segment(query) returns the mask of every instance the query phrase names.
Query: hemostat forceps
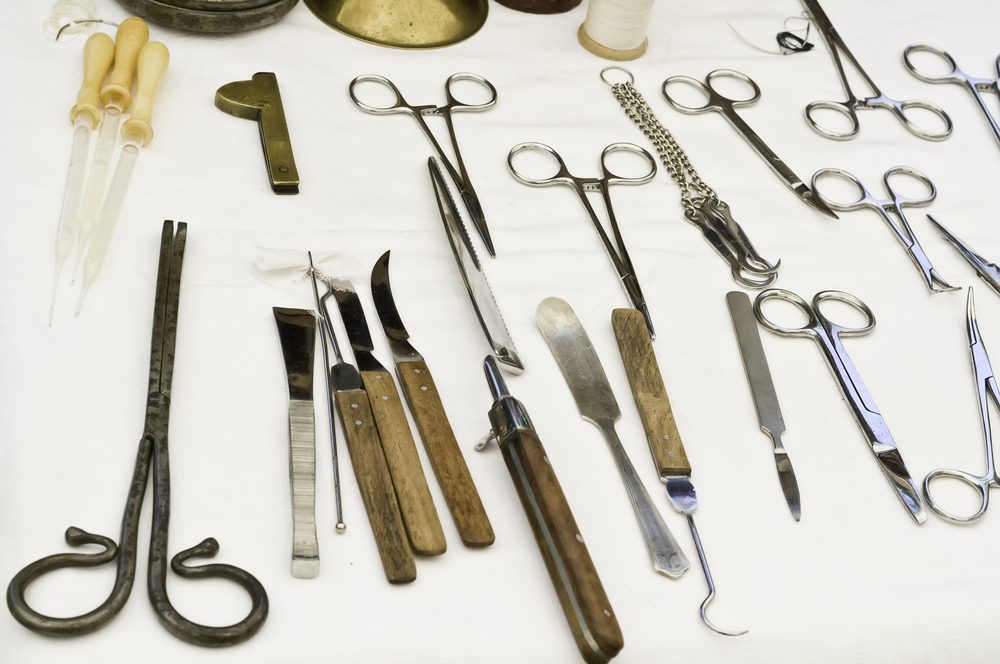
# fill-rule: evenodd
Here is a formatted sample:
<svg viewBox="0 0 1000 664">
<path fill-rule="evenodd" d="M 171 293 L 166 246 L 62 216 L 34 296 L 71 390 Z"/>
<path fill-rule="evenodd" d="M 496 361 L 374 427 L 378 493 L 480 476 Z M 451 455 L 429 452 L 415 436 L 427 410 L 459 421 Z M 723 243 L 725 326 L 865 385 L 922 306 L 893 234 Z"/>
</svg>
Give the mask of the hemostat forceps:
<svg viewBox="0 0 1000 664">
<path fill-rule="evenodd" d="M 946 520 L 957 523 L 970 523 L 982 517 L 987 510 L 990 490 L 993 486 L 1000 485 L 1000 478 L 996 470 L 992 444 L 991 426 L 988 409 L 988 397 L 992 398 L 995 405 L 1000 409 L 1000 394 L 987 352 L 980 335 L 976 319 L 973 290 L 970 286 L 967 303 L 967 329 L 970 346 L 970 352 L 979 403 L 985 442 L 987 469 L 983 476 L 976 476 L 964 471 L 951 469 L 938 469 L 930 472 L 926 477 L 923 484 L 924 495 L 932 510 Z M 961 481 L 973 487 L 981 495 L 982 501 L 979 510 L 970 516 L 961 516 L 950 513 L 941 508 L 931 495 L 930 486 L 933 479 L 944 477 Z"/>
<path fill-rule="evenodd" d="M 512 148 L 508 156 L 508 166 L 513 177 L 523 184 L 536 187 L 564 184 L 573 188 L 585 207 L 605 247 L 628 297 L 634 308 L 642 312 L 650 337 L 655 339 L 655 331 L 631 261 L 622 238 L 610 199 L 609 184 L 639 185 L 649 182 L 656 174 L 656 162 L 650 153 L 638 146 L 628 143 L 615 143 L 605 148 L 601 155 L 602 178 L 580 178 L 570 174 L 563 160 L 553 148 L 539 142 L 524 142 Z M 514 168 L 513 159 L 516 154 L 527 150 L 543 152 L 551 155 L 558 163 L 558 170 L 552 177 L 537 179 L 524 176 Z M 639 155 L 648 162 L 649 172 L 639 177 L 625 177 L 614 174 L 607 166 L 608 155 L 615 152 L 629 152 Z M 586 196 L 586 192 L 600 192 L 608 214 L 610 226 L 615 239 L 613 245 L 601 222 Z"/>
<path fill-rule="evenodd" d="M 167 438 L 179 301 L 180 282 L 187 224 L 180 222 L 174 238 L 173 221 L 165 221 L 162 230 L 155 300 L 146 419 L 124 513 L 119 544 L 107 537 L 88 533 L 71 526 L 65 536 L 67 543 L 74 547 L 86 544 L 102 545 L 105 550 L 97 553 L 60 553 L 43 558 L 25 567 L 12 579 L 7 592 L 7 603 L 12 614 L 23 626 L 40 633 L 58 636 L 85 635 L 104 626 L 124 607 L 132 589 L 136 570 L 139 521 L 149 476 L 153 473 L 153 509 L 148 572 L 148 592 L 155 613 L 165 628 L 180 639 L 196 645 L 214 647 L 238 644 L 253 636 L 263 624 L 268 614 L 268 599 L 264 588 L 255 577 L 239 568 L 224 563 L 189 567 L 184 564 L 190 558 L 215 556 L 220 547 L 214 538 L 208 538 L 196 546 L 176 554 L 169 565 L 182 578 L 226 578 L 245 588 L 252 600 L 251 612 L 239 623 L 223 627 L 211 627 L 191 622 L 178 613 L 169 600 L 166 588 L 168 525 L 170 513 L 170 483 Z M 42 575 L 58 569 L 101 565 L 116 560 L 117 572 L 113 590 L 103 604 L 86 614 L 67 618 L 54 618 L 36 612 L 25 601 L 25 591 L 28 585 Z"/>
</svg>

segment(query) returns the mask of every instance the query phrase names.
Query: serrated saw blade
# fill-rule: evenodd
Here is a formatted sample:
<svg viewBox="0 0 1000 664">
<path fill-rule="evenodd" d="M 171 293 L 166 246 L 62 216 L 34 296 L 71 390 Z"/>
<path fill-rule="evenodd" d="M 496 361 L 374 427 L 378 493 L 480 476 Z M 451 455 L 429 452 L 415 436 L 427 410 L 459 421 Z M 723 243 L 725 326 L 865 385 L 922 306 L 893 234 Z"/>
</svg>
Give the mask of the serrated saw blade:
<svg viewBox="0 0 1000 664">
<path fill-rule="evenodd" d="M 432 157 L 427 161 L 440 212 L 448 238 L 482 328 L 492 348 L 494 357 L 509 373 L 520 374 L 525 369 L 520 360 L 469 237 L 436 159 Z"/>
</svg>

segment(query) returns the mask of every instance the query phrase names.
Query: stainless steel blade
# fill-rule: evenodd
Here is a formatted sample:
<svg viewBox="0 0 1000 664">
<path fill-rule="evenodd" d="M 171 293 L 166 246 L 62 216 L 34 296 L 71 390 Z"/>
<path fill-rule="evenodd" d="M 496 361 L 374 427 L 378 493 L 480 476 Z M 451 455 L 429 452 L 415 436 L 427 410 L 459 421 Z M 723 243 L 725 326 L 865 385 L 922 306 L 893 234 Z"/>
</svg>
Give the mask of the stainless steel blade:
<svg viewBox="0 0 1000 664">
<path fill-rule="evenodd" d="M 523 373 L 524 367 L 520 360 L 466 230 L 437 161 L 431 156 L 428 164 L 442 219 L 457 262 L 479 320 L 498 362 L 513 374 Z"/>
<path fill-rule="evenodd" d="M 374 347 L 361 302 L 357 292 L 349 280 L 339 279 L 329 279 L 351 345 L 359 371 L 384 371 L 385 367 L 375 359 L 372 353 Z"/>
<path fill-rule="evenodd" d="M 689 566 L 689 562 L 666 525 L 637 474 L 616 433 L 614 423 L 622 415 L 597 354 L 585 330 L 568 303 L 558 298 L 550 297 L 541 302 L 536 311 L 536 321 L 575 399 L 582 417 L 599 428 L 606 440 L 630 497 L 642 534 L 656 572 L 672 577 L 679 577 Z"/>
<path fill-rule="evenodd" d="M 756 319 L 748 296 L 739 290 L 727 293 L 726 300 L 733 322 L 744 366 L 761 429 L 773 440 L 774 456 L 781 487 L 787 503 L 796 521 L 800 520 L 800 497 L 796 479 L 789 459 L 780 437 L 785 427 L 771 376 L 760 338 Z"/>
<path fill-rule="evenodd" d="M 395 363 L 424 361 L 423 356 L 408 342 L 409 336 L 400 317 L 394 301 L 389 280 L 388 268 L 390 252 L 386 251 L 375 264 L 371 276 L 371 285 L 373 301 Z"/>
</svg>

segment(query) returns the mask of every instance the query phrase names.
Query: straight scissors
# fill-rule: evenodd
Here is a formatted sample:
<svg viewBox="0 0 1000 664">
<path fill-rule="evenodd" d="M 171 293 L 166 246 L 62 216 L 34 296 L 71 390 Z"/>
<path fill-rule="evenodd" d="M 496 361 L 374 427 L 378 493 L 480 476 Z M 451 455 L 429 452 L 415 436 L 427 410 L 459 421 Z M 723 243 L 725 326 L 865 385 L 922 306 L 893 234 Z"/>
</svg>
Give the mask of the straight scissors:
<svg viewBox="0 0 1000 664">
<path fill-rule="evenodd" d="M 497 89 L 486 79 L 474 73 L 456 73 L 448 78 L 445 85 L 447 103 L 443 106 L 427 105 L 414 106 L 407 103 L 395 85 L 388 79 L 379 75 L 364 75 L 356 77 L 349 85 L 349 92 L 353 101 L 361 110 L 374 115 L 407 114 L 414 118 L 434 148 L 455 183 L 473 222 L 490 255 L 495 258 L 495 251 L 480 201 L 473 187 L 460 152 L 451 115 L 458 112 L 477 112 L 484 111 L 494 106 L 497 100 Z M 385 107 L 372 106 L 363 102 L 356 96 L 355 89 L 358 83 L 373 82 L 388 87 L 394 94 L 396 99 L 392 106 Z M 452 85 L 458 81 L 472 81 L 486 88 L 491 98 L 483 104 L 472 104 L 461 102 L 452 93 Z M 436 116 L 444 117 L 458 166 L 457 170 L 445 154 L 422 116 Z"/>
<path fill-rule="evenodd" d="M 182 578 L 226 578 L 242 586 L 250 595 L 252 606 L 247 616 L 239 623 L 222 627 L 205 626 L 187 620 L 171 605 L 166 588 L 168 529 L 170 510 L 170 479 L 167 441 L 181 274 L 187 225 L 181 221 L 174 238 L 173 221 L 165 221 L 162 231 L 156 288 L 145 426 L 141 440 L 123 517 L 119 545 L 107 537 L 88 533 L 76 527 L 67 528 L 65 539 L 73 547 L 89 544 L 103 546 L 105 550 L 95 553 L 63 553 L 47 556 L 25 567 L 10 582 L 7 593 L 8 607 L 15 619 L 29 629 L 46 635 L 67 636 L 87 634 L 104 626 L 120 612 L 128 599 L 134 583 L 137 559 L 139 521 L 149 476 L 153 474 L 153 509 L 147 578 L 149 598 L 159 621 L 172 635 L 195 645 L 213 647 L 235 645 L 248 639 L 259 630 L 268 615 L 269 605 L 265 589 L 255 577 L 240 568 L 223 564 L 212 564 L 190 567 L 183 565 L 189 558 L 213 558 L 220 549 L 213 537 L 175 555 L 169 566 Z M 56 618 L 38 613 L 26 603 L 25 588 L 40 576 L 59 569 L 102 565 L 117 559 L 116 579 L 112 592 L 102 605 L 87 613 L 76 617 Z"/>
<path fill-rule="evenodd" d="M 944 292 L 961 289 L 953 287 L 943 279 L 932 265 L 916 238 L 903 213 L 903 207 L 923 207 L 929 205 L 936 197 L 936 188 L 926 175 L 914 168 L 903 166 L 896 166 L 886 171 L 882 180 L 889 199 L 875 199 L 857 177 L 841 169 L 833 168 L 821 169 L 814 174 L 812 181 L 814 193 L 834 209 L 840 211 L 850 211 L 868 208 L 875 210 L 891 229 L 923 276 L 925 284 L 931 292 Z M 817 181 L 825 175 L 832 175 L 853 183 L 858 190 L 859 199 L 852 203 L 838 203 L 827 198 L 818 190 Z M 921 198 L 910 198 L 901 195 L 894 190 L 889 181 L 891 175 L 907 175 L 919 181 L 928 188 L 930 194 Z M 890 213 L 893 213 L 900 223 L 895 222 Z"/>
<path fill-rule="evenodd" d="M 837 215 L 821 200 L 816 199 L 807 185 L 774 153 L 742 118 L 736 113 L 735 109 L 752 105 L 760 99 L 761 93 L 756 83 L 745 74 L 729 69 L 721 69 L 710 72 L 706 77 L 704 83 L 688 76 L 673 76 L 666 79 L 662 87 L 663 95 L 673 108 L 683 113 L 691 115 L 713 112 L 721 113 L 744 138 L 779 178 L 802 200 L 815 209 L 836 219 Z M 669 95 L 668 86 L 677 83 L 685 84 L 701 91 L 706 96 L 706 101 L 703 105 L 695 107 L 682 104 Z M 744 82 L 752 88 L 753 93 L 750 98 L 740 100 L 727 97 L 714 88 L 714 81 L 720 78 L 731 78 Z"/>
<path fill-rule="evenodd" d="M 586 209 L 605 247 L 632 306 L 643 314 L 650 337 L 655 339 L 655 333 L 644 297 L 635 271 L 621 235 L 611 202 L 609 186 L 613 184 L 638 185 L 649 182 L 656 174 L 656 161 L 648 151 L 636 145 L 628 143 L 614 143 L 605 148 L 600 157 L 602 178 L 580 178 L 570 174 L 562 158 L 553 148 L 539 142 L 525 142 L 513 147 L 508 156 L 508 166 L 513 177 L 523 184 L 536 187 L 564 184 L 570 186 L 576 192 Z M 552 156 L 558 164 L 558 172 L 547 178 L 531 178 L 519 173 L 513 164 L 514 155 L 527 150 L 543 152 Z M 627 152 L 639 155 L 648 163 L 649 172 L 636 178 L 617 175 L 610 170 L 607 164 L 608 155 L 616 152 Z M 586 192 L 600 192 L 606 208 L 615 242 L 611 242 L 601 222 L 586 196 Z"/>
<path fill-rule="evenodd" d="M 982 476 L 976 476 L 964 471 L 951 469 L 937 469 L 927 475 L 923 483 L 924 494 L 932 510 L 946 520 L 957 523 L 970 523 L 982 517 L 987 510 L 990 488 L 1000 484 L 1000 478 L 996 471 L 992 445 L 991 428 L 988 409 L 988 397 L 993 399 L 994 405 L 1000 408 L 1000 394 L 987 352 L 979 332 L 976 317 L 972 287 L 970 287 L 967 304 L 967 329 L 970 346 L 970 351 L 979 402 L 981 418 L 984 433 L 987 462 L 987 472 Z M 942 477 L 962 481 L 976 489 L 981 496 L 982 500 L 979 510 L 970 516 L 955 515 L 942 509 L 932 496 L 930 486 L 933 480 Z"/>
<path fill-rule="evenodd" d="M 1000 96 L 998 88 L 998 78 L 1000 78 L 1000 55 L 996 61 L 997 78 L 991 79 L 986 79 L 971 77 L 960 70 L 955 61 L 947 52 L 926 44 L 915 44 L 907 47 L 904 51 L 904 63 L 908 70 L 917 78 L 923 81 L 936 84 L 954 83 L 966 87 L 974 96 L 987 119 L 996 137 L 1000 142 L 1000 128 L 987 107 L 981 93 L 988 92 Z M 926 52 L 934 54 L 946 61 L 951 68 L 950 72 L 941 76 L 932 76 L 919 71 L 911 62 L 909 56 L 915 52 Z"/>
<path fill-rule="evenodd" d="M 865 335 L 873 329 L 876 322 L 873 313 L 865 303 L 853 295 L 840 291 L 821 291 L 814 296 L 811 305 L 794 293 L 780 289 L 769 289 L 760 293 L 754 301 L 754 312 L 757 319 L 766 329 L 780 336 L 796 336 L 812 338 L 816 341 L 837 380 L 844 397 L 850 405 L 855 419 L 861 428 L 883 472 L 911 517 L 920 525 L 926 520 L 926 514 L 917 488 L 913 482 L 886 424 L 841 341 L 842 337 Z M 767 318 L 762 311 L 762 304 L 768 299 L 779 299 L 790 303 L 807 316 L 805 325 L 794 328 L 777 325 Z M 841 326 L 829 320 L 821 311 L 821 302 L 831 300 L 847 304 L 864 315 L 868 321 L 861 327 Z"/>
<path fill-rule="evenodd" d="M 875 108 L 888 108 L 909 132 L 925 140 L 938 141 L 946 139 L 952 133 L 953 125 L 951 119 L 939 106 L 924 100 L 895 101 L 885 96 L 866 73 L 849 50 L 820 5 L 816 0 L 802 0 L 807 12 L 826 43 L 836 66 L 841 82 L 848 97 L 845 102 L 815 101 L 805 107 L 806 120 L 812 128 L 823 136 L 836 140 L 850 140 L 858 134 L 859 126 L 856 111 Z M 853 129 L 844 133 L 832 131 L 823 127 L 814 119 L 813 114 L 816 109 L 832 110 L 848 117 Z M 946 124 L 943 133 L 931 133 L 912 122 L 905 114 L 910 107 L 926 110 L 938 116 Z M 872 90 L 873 96 L 860 99 L 852 92 L 840 56 L 841 51 Z"/>
</svg>

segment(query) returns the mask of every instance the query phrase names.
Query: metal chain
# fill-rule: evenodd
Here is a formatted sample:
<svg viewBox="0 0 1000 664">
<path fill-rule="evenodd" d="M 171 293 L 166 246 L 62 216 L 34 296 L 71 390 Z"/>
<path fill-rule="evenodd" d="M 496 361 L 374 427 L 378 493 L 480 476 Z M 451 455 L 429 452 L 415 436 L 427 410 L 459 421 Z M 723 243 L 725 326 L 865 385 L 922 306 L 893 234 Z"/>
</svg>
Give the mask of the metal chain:
<svg viewBox="0 0 1000 664">
<path fill-rule="evenodd" d="M 694 214 L 697 206 L 705 198 L 718 201 L 718 194 L 704 182 L 692 165 L 688 157 L 669 131 L 660 123 L 647 103 L 630 82 L 613 84 L 612 91 L 627 115 L 643 132 L 650 139 L 660 156 L 662 162 L 670 175 L 679 184 L 681 191 L 681 202 L 686 212 Z"/>
</svg>

